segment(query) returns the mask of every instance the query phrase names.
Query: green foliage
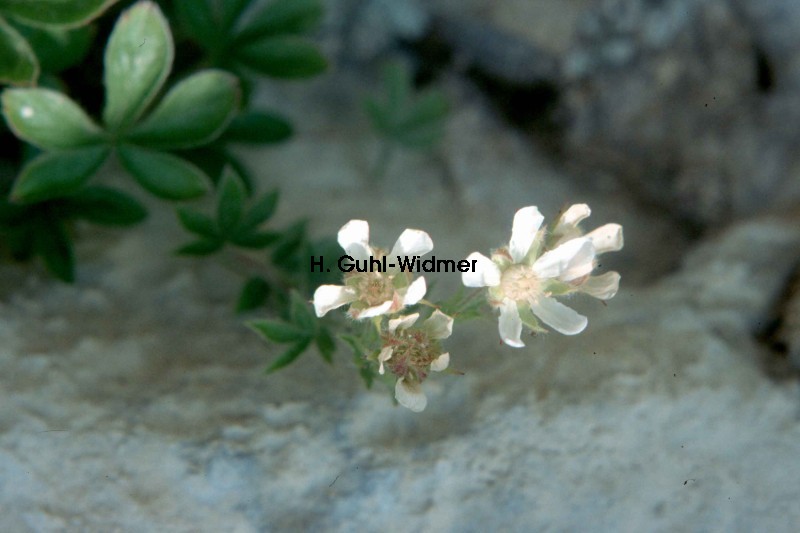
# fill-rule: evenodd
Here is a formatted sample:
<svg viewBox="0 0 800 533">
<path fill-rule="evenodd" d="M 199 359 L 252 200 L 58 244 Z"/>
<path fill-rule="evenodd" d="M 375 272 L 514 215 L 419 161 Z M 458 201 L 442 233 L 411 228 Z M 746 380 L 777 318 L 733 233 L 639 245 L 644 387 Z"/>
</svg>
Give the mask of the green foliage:
<svg viewBox="0 0 800 533">
<path fill-rule="evenodd" d="M 449 105 L 443 93 L 432 89 L 416 94 L 414 90 L 410 74 L 407 68 L 398 63 L 391 63 L 385 67 L 383 74 L 383 94 L 380 98 L 368 97 L 364 103 L 366 112 L 375 131 L 384 140 L 410 149 L 430 149 L 442 139 Z"/>
<path fill-rule="evenodd" d="M 70 35 L 63 30 L 87 24 L 118 0 L 0 0 L 0 83 L 29 86 L 35 84 L 40 72 L 40 64 L 37 54 L 45 51 L 60 39 L 62 45 L 63 59 L 55 64 L 42 65 L 54 70 L 61 68 L 85 54 L 85 43 L 79 33 Z M 41 28 L 40 32 L 13 27 L 15 23 L 20 25 Z M 51 37 L 51 42 L 47 42 L 47 32 Z M 46 57 L 55 57 L 49 53 Z"/>
<path fill-rule="evenodd" d="M 229 167 L 224 170 L 218 190 L 215 218 L 188 208 L 178 208 L 179 220 L 185 229 L 196 235 L 198 239 L 180 248 L 177 253 L 188 255 L 207 255 L 220 250 L 227 243 L 240 248 L 257 249 L 266 248 L 279 239 L 279 234 L 263 230 L 259 228 L 272 217 L 277 203 L 277 192 L 269 192 L 249 203 L 241 179 L 235 171 Z"/>
<path fill-rule="evenodd" d="M 268 367 L 267 372 L 271 373 L 292 363 L 313 343 L 317 348 L 318 352 L 323 359 L 331 365 L 336 347 L 335 342 L 330 332 L 314 314 L 309 304 L 296 292 L 292 292 L 290 296 L 289 312 L 287 317 L 283 320 L 256 320 L 248 322 L 248 326 L 265 339 L 278 344 L 289 344 L 289 348 Z"/>
<path fill-rule="evenodd" d="M 150 2 L 141 1 L 123 13 L 112 31 L 105 53 L 104 80 L 106 95 L 102 130 L 69 96 L 47 89 L 8 89 L 2 94 L 3 114 L 14 133 L 20 138 L 50 152 L 41 155 L 23 168 L 12 195 L 15 201 L 34 202 L 74 192 L 85 184 L 102 164 L 111 149 L 115 149 L 122 165 L 143 188 L 156 196 L 169 200 L 184 200 L 201 196 L 208 190 L 209 179 L 201 169 L 179 157 L 156 150 L 193 147 L 205 144 L 220 135 L 237 111 L 239 99 L 238 82 L 234 76 L 218 70 L 201 71 L 177 84 L 143 120 L 139 120 L 161 89 L 171 69 L 174 50 L 170 29 L 158 6 Z M 56 175 L 61 164 L 70 171 L 63 176 Z"/>
</svg>

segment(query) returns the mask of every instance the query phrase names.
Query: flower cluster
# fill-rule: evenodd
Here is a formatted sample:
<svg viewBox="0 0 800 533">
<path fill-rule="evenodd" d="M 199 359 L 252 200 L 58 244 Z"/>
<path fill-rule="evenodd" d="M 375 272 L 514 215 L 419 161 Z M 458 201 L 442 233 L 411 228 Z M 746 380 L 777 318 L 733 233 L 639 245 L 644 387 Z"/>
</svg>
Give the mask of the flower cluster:
<svg viewBox="0 0 800 533">
<path fill-rule="evenodd" d="M 426 407 L 427 399 L 420 386 L 429 370 L 442 371 L 449 365 L 449 354 L 441 352 L 438 341 L 451 336 L 453 319 L 437 310 L 418 327 L 416 323 L 420 315 L 416 313 L 383 320 L 383 317 L 394 316 L 404 308 L 419 303 L 424 298 L 427 288 L 424 277 L 413 278 L 413 273 L 390 266 L 385 272 L 345 272 L 343 285 L 322 285 L 315 291 L 313 303 L 318 317 L 325 315 L 328 311 L 349 304 L 348 314 L 352 319 L 361 320 L 371 318 L 380 331 L 382 345 L 376 357 L 379 364 L 379 373 L 384 375 L 386 366 L 396 376 L 395 397 L 400 404 L 418 413 Z M 352 220 L 341 228 L 338 234 L 338 243 L 356 261 L 380 260 L 384 257 L 395 258 L 399 256 L 423 256 L 433 249 L 432 239 L 425 231 L 407 229 L 401 234 L 389 254 L 369 244 L 369 226 L 366 221 Z"/>
<path fill-rule="evenodd" d="M 463 285 L 484 290 L 487 303 L 499 312 L 499 331 L 501 339 L 511 347 L 524 347 L 521 337 L 523 325 L 534 332 L 546 332 L 543 324 L 565 335 L 575 335 L 587 328 L 587 318 L 558 300 L 579 292 L 604 300 L 612 298 L 618 292 L 620 276 L 616 271 L 592 276 L 599 254 L 623 249 L 622 227 L 618 224 L 607 224 L 585 234 L 579 224 L 592 213 L 586 204 L 575 204 L 565 210 L 549 229 L 543 227 L 544 218 L 535 206 L 524 207 L 515 213 L 509 245 L 494 250 L 488 257 L 478 252 L 471 253 L 466 259 L 475 268 L 462 274 Z M 323 285 L 316 290 L 313 302 L 317 316 L 321 317 L 333 309 L 348 305 L 347 315 L 356 321 L 366 321 L 373 325 L 370 348 L 364 351 L 379 375 L 393 374 L 395 397 L 400 404 L 416 412 L 422 411 L 428 402 L 421 385 L 431 371 L 439 372 L 449 368 L 450 354 L 442 350 L 439 342 L 451 336 L 454 321 L 479 292 L 447 304 L 452 317 L 441 311 L 442 306 L 424 300 L 427 289 L 425 279 L 390 265 L 385 271 L 369 272 L 352 271 L 345 273 L 342 285 Z M 428 233 L 406 228 L 389 253 L 370 244 L 368 222 L 352 219 L 339 230 L 338 241 L 347 254 L 357 261 L 425 255 L 434 248 Z M 424 320 L 412 309 L 403 314 L 404 309 L 418 304 L 430 306 L 435 310 Z"/>
<path fill-rule="evenodd" d="M 623 246 L 622 227 L 618 224 L 607 224 L 584 235 L 578 224 L 591 214 L 587 204 L 574 204 L 562 214 L 549 234 L 542 227 L 544 218 L 535 206 L 523 207 L 514 216 L 511 238 L 508 246 L 495 250 L 489 258 L 477 252 L 472 253 L 467 259 L 476 261 L 476 270 L 462 274 L 462 283 L 468 287 L 486 287 L 489 304 L 499 311 L 499 334 L 505 343 L 513 347 L 524 347 L 521 337 L 523 324 L 535 332 L 545 331 L 538 321 L 565 335 L 575 335 L 584 330 L 587 324 L 587 318 L 555 299 L 578 292 L 604 300 L 612 298 L 618 290 L 620 278 L 618 272 L 610 272 L 597 276 L 590 275 L 596 266 L 596 257 L 602 253 L 620 250 Z"/>
</svg>

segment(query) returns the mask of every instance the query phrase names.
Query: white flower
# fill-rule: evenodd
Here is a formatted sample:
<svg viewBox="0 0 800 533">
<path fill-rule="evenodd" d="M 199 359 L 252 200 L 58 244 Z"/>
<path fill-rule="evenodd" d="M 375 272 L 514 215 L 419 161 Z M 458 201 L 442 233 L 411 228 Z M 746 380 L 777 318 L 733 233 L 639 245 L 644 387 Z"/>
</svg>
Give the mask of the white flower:
<svg viewBox="0 0 800 533">
<path fill-rule="evenodd" d="M 618 224 L 608 224 L 582 237 L 577 224 L 591 213 L 586 204 L 576 204 L 569 208 L 558 220 L 550 237 L 553 244 L 551 249 L 545 250 L 546 232 L 541 228 L 544 218 L 535 206 L 522 208 L 515 214 L 511 238 L 507 247 L 496 250 L 491 259 L 475 251 L 466 259 L 477 262 L 475 272 L 467 272 L 462 275 L 462 282 L 469 287 L 488 287 L 489 303 L 500 311 L 498 331 L 505 344 L 515 347 L 522 347 L 521 333 L 523 324 L 535 331 L 542 331 L 539 320 L 562 334 L 573 335 L 582 332 L 588 323 L 587 318 L 561 303 L 554 297 L 577 292 L 582 292 L 601 299 L 611 298 L 617 292 L 620 276 L 613 271 L 593 278 L 589 275 L 594 268 L 596 255 L 603 252 L 620 250 L 623 244 L 622 229 Z"/>
<path fill-rule="evenodd" d="M 361 319 L 393 313 L 404 307 L 418 303 L 424 296 L 427 290 L 424 278 L 420 277 L 412 282 L 412 273 L 402 271 L 397 267 L 387 267 L 387 272 L 352 272 L 344 274 L 344 286 L 330 285 L 321 285 L 315 292 L 313 301 L 317 317 L 323 316 L 329 311 L 350 303 L 349 313 L 352 318 Z M 387 255 L 383 250 L 372 247 L 369 243 L 369 224 L 362 220 L 351 220 L 338 231 L 338 242 L 349 256 L 358 261 L 379 260 Z M 425 255 L 433 249 L 432 241 L 426 232 L 407 228 L 400 236 L 388 256 L 388 263 L 396 263 L 396 256 L 412 257 Z"/>
<path fill-rule="evenodd" d="M 427 376 L 427 370 L 441 372 L 449 366 L 450 353 L 442 353 L 438 341 L 448 338 L 452 334 L 453 318 L 437 310 L 418 327 L 413 327 L 419 317 L 419 313 L 399 317 L 388 321 L 388 333 L 384 337 L 384 346 L 378 356 L 380 374 L 384 374 L 386 365 L 398 377 L 395 387 L 395 397 L 400 404 L 416 412 L 424 410 L 427 404 L 427 399 L 421 387 L 421 383 Z"/>
</svg>

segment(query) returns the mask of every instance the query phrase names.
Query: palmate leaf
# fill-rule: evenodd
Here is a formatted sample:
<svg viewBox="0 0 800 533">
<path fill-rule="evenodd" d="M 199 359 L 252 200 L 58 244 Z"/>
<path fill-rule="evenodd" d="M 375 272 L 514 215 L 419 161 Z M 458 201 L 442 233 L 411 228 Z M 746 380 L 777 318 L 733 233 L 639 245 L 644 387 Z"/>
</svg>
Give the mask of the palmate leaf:
<svg viewBox="0 0 800 533">
<path fill-rule="evenodd" d="M 323 14 L 323 8 L 320 0 L 274 0 L 250 19 L 248 24 L 235 36 L 235 43 L 240 45 L 276 35 L 304 33 L 318 26 Z"/>
<path fill-rule="evenodd" d="M 312 341 L 311 337 L 298 342 L 285 351 L 282 355 L 271 364 L 266 371 L 266 373 L 271 373 L 287 366 L 296 360 L 308 348 Z"/>
<path fill-rule="evenodd" d="M 235 117 L 231 122 L 221 138 L 224 142 L 263 143 L 276 143 L 288 139 L 293 133 L 291 123 L 283 117 L 274 113 L 259 111 L 247 111 Z"/>
<path fill-rule="evenodd" d="M 0 0 L 0 10 L 1 10 L 30 25 L 41 25 L 71 27 L 83 25 L 99 15 L 118 0 Z"/>
<path fill-rule="evenodd" d="M 60 72 L 80 62 L 86 55 L 91 45 L 94 34 L 93 29 L 89 26 L 67 29 L 60 27 L 41 27 L 25 26 L 21 24 L 16 27 L 28 42 L 39 61 L 41 70 L 47 72 Z"/>
<path fill-rule="evenodd" d="M 84 188 L 73 195 L 63 200 L 61 204 L 61 211 L 70 217 L 81 219 L 100 225 L 113 226 L 127 226 L 135 224 L 145 219 L 147 215 L 147 210 L 142 204 L 132 197 L 120 191 L 105 186 L 95 186 Z"/>
<path fill-rule="evenodd" d="M 219 240 L 220 236 L 215 223 L 213 219 L 207 215 L 188 208 L 178 208 L 177 212 L 180 222 L 184 228 L 191 232 L 211 240 Z"/>
<path fill-rule="evenodd" d="M 133 128 L 126 137 L 130 141 L 150 147 L 161 149 L 170 149 L 189 148 L 208 143 L 217 137 L 223 131 L 234 116 L 240 98 L 238 80 L 229 73 L 218 70 L 206 70 L 197 73 L 179 83 L 169 91 L 153 112 Z"/>
<path fill-rule="evenodd" d="M 243 286 L 236 307 L 236 311 L 240 313 L 252 310 L 262 306 L 266 302 L 271 290 L 270 286 L 267 281 L 260 277 L 256 276 L 248 279 Z"/>
<path fill-rule="evenodd" d="M 63 94 L 52 90 L 35 88 L 37 89 L 7 89 L 2 94 L 3 113 L 9 126 L 16 136 L 43 149 L 55 150 L 72 148 L 101 143 L 103 139 L 103 132 L 76 103 Z"/>
<path fill-rule="evenodd" d="M 22 35 L 7 22 L 4 18 L 0 17 L 0 83 L 8 83 L 16 85 L 33 85 L 38 77 L 39 73 L 39 65 L 35 53 Z"/>
<path fill-rule="evenodd" d="M 81 188 L 101 166 L 108 156 L 109 151 L 108 147 L 100 146 L 70 150 L 61 152 L 53 152 L 42 154 L 27 164 L 23 168 L 15 183 L 11 193 L 12 200 L 18 202 L 37 202 L 70 194 Z"/>
<path fill-rule="evenodd" d="M 163 85 L 171 69 L 174 55 L 174 46 L 168 23 L 155 3 L 148 1 L 140 1 L 121 15 L 114 27 L 105 51 L 104 68 L 104 82 L 106 89 L 106 100 L 103 116 L 105 124 L 113 131 L 119 130 L 133 123 L 144 111 Z"/>
<path fill-rule="evenodd" d="M 312 336 L 308 331 L 296 325 L 285 322 L 265 319 L 249 321 L 247 325 L 257 333 L 267 340 L 278 343 L 286 343 L 299 342 L 307 340 L 311 341 Z"/>
<path fill-rule="evenodd" d="M 209 188 L 209 179 L 200 169 L 188 162 L 175 156 L 130 145 L 121 145 L 117 151 L 120 161 L 125 169 L 133 176 L 140 185 L 153 194 L 161 198 L 169 200 L 183 200 L 196 198 L 205 194 Z"/>
<path fill-rule="evenodd" d="M 327 67 L 327 61 L 316 46 L 309 41 L 302 38 L 291 36 L 277 36 L 254 41 L 237 48 L 236 57 L 241 63 L 261 74 L 278 78 L 293 79 L 311 77 L 324 71 Z"/>
<path fill-rule="evenodd" d="M 228 166 L 223 172 L 222 180 L 219 189 L 219 193 L 217 205 L 217 222 L 220 232 L 224 235 L 228 236 L 235 232 L 238 226 L 242 216 L 245 198 L 245 190 L 236 174 Z"/>
</svg>

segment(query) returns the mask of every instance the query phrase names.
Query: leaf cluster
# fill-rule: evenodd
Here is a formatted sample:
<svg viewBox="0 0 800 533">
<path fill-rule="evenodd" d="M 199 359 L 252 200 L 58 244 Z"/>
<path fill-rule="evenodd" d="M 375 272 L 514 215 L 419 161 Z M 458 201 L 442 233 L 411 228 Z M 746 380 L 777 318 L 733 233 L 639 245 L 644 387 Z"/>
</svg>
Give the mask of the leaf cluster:
<svg viewBox="0 0 800 533">
<path fill-rule="evenodd" d="M 58 71 L 80 60 L 87 50 L 89 43 L 89 32 L 83 26 L 101 14 L 118 0 L 0 0 L 0 82 L 23 86 L 35 85 L 42 70 Z"/>
<path fill-rule="evenodd" d="M 280 344 L 289 344 L 288 348 L 266 369 L 269 374 L 292 363 L 314 343 L 320 355 L 327 363 L 332 364 L 332 358 L 336 348 L 335 341 L 328 328 L 314 314 L 308 302 L 298 292 L 292 292 L 290 296 L 289 310 L 283 320 L 273 320 L 265 319 L 249 321 L 248 326 L 265 339 Z"/>
<path fill-rule="evenodd" d="M 373 129 L 383 140 L 411 149 L 431 149 L 442 139 L 445 129 L 445 122 L 449 108 L 447 99 L 441 91 L 433 89 L 419 92 L 414 89 L 409 69 L 400 63 L 391 63 L 386 65 L 383 71 L 383 93 L 379 96 L 366 97 L 364 107 Z"/>
</svg>

